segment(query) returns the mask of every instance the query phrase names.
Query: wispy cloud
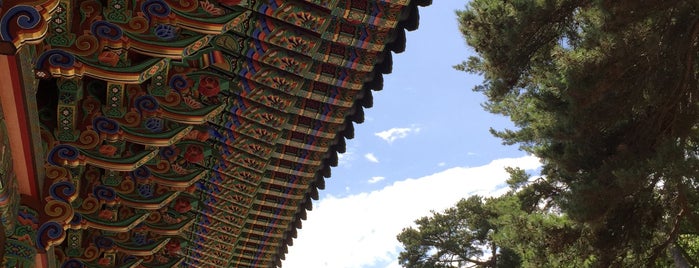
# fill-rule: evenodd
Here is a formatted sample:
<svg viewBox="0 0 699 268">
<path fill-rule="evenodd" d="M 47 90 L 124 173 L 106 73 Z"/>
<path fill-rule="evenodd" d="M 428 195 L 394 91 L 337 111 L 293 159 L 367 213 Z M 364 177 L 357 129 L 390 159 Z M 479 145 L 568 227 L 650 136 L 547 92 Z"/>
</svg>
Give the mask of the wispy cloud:
<svg viewBox="0 0 699 268">
<path fill-rule="evenodd" d="M 367 183 L 373 184 L 381 181 L 385 179 L 385 177 L 379 176 L 375 176 L 373 177 L 367 181 L 369 182 Z"/>
<path fill-rule="evenodd" d="M 412 126 L 414 127 L 406 128 L 394 128 L 379 132 L 375 133 L 375 135 L 388 142 L 389 143 L 391 143 L 396 140 L 399 139 L 407 137 L 410 133 L 416 133 L 420 131 L 419 127 Z"/>
<path fill-rule="evenodd" d="M 379 159 L 372 153 L 368 153 L 363 156 L 369 161 L 373 163 L 379 163 Z"/>
<path fill-rule="evenodd" d="M 356 145 L 348 145 L 345 153 L 338 153 L 338 166 L 340 167 L 349 168 L 352 166 L 352 162 L 354 161 L 356 157 L 355 155 Z"/>
<path fill-rule="evenodd" d="M 490 195 L 502 192 L 498 186 L 503 184 L 508 176 L 503 168 L 507 166 L 516 166 L 530 170 L 535 169 L 541 165 L 536 157 L 521 157 L 496 160 L 484 166 L 468 168 L 464 167 L 450 168 L 440 172 L 420 178 L 398 181 L 379 190 L 346 196 L 341 198 L 330 196 L 323 197 L 309 214 L 293 246 L 289 248 L 289 252 L 283 265 L 287 268 L 326 267 L 341 267 L 348 268 L 378 266 L 383 267 L 395 267 L 400 246 L 395 237 L 405 227 L 409 226 L 417 218 L 428 215 L 430 210 L 440 211 L 455 204 L 459 199 L 474 194 Z"/>
<path fill-rule="evenodd" d="M 338 153 L 338 164 L 339 166 L 343 166 L 345 165 L 351 160 L 352 156 L 351 152 L 347 152 L 345 153 Z"/>
</svg>

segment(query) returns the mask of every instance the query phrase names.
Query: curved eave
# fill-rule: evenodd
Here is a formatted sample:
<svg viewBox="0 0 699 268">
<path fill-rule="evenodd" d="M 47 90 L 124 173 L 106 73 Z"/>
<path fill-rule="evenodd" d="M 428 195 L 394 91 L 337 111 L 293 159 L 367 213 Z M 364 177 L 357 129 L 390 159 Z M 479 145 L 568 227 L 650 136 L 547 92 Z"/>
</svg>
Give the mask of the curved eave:
<svg viewBox="0 0 699 268">
<path fill-rule="evenodd" d="M 167 263 L 163 264 L 160 264 L 152 265 L 148 263 L 141 263 L 140 265 L 147 268 L 154 268 L 173 267 L 180 267 L 180 265 L 184 262 L 184 258 L 176 258 Z"/>
<path fill-rule="evenodd" d="M 201 125 L 206 123 L 207 121 L 223 111 L 226 105 L 219 105 L 217 106 L 213 106 L 213 108 L 204 108 L 199 111 L 180 111 L 164 106 L 162 108 L 162 117 L 179 123 L 194 125 Z"/>
<path fill-rule="evenodd" d="M 167 205 L 177 197 L 181 193 L 178 191 L 170 191 L 172 192 L 167 192 L 161 196 L 154 198 L 145 198 L 140 196 L 124 195 L 126 194 L 117 193 L 120 203 L 129 207 L 137 209 L 156 210 L 161 208 Z"/>
<path fill-rule="evenodd" d="M 345 122 L 345 130 L 341 131 L 334 138 L 333 145 L 328 152 L 321 168 L 315 173 L 316 181 L 312 183 L 311 188 L 306 194 L 304 199 L 299 202 L 298 207 L 298 212 L 285 233 L 284 239 L 288 245 L 294 244 L 292 241 L 295 237 L 302 218 L 305 219 L 306 215 L 306 210 L 312 210 L 311 198 L 317 199 L 317 189 L 324 189 L 324 178 L 330 178 L 330 164 L 327 160 L 337 157 L 338 149 L 337 144 L 345 144 L 344 137 L 353 137 L 354 133 L 346 133 L 347 130 L 353 130 L 352 122 L 363 123 L 363 113 L 362 109 L 371 107 L 373 103 L 371 96 L 371 90 L 379 91 L 383 89 L 383 79 L 382 74 L 387 74 L 391 72 L 392 64 L 391 59 L 391 52 L 399 53 L 404 51 L 406 42 L 405 35 L 405 30 L 411 31 L 417 29 L 419 22 L 419 15 L 418 6 L 426 6 L 431 5 L 432 0 L 413 0 L 406 8 L 397 28 L 394 29 L 395 33 L 395 39 L 384 47 L 383 53 L 385 60 L 376 64 L 374 70 L 375 75 L 373 81 L 366 82 L 359 97 L 355 102 L 354 107 L 354 112 L 347 115 Z M 274 262 L 277 266 L 281 266 L 281 261 L 286 253 L 281 247 L 275 254 Z"/>
<path fill-rule="evenodd" d="M 120 243 L 116 243 L 118 251 L 124 253 L 128 255 L 139 256 L 149 256 L 153 255 L 162 249 L 170 240 L 170 238 L 164 238 L 155 244 L 151 244 L 143 246 L 135 247 Z"/>
<path fill-rule="evenodd" d="M 124 134 L 124 139 L 127 141 L 143 145 L 163 147 L 170 146 L 178 141 L 188 133 L 192 130 L 193 126 L 189 125 L 190 126 L 182 126 L 164 132 L 156 134 L 139 132 L 139 130 L 126 127 L 122 127 Z"/>
<path fill-rule="evenodd" d="M 145 224 L 150 232 L 155 233 L 160 235 L 175 236 L 182 234 L 185 230 L 189 229 L 192 224 L 194 224 L 194 217 L 187 220 L 173 225 L 169 225 L 165 227 L 161 226 L 157 226 L 146 222 Z"/>
<path fill-rule="evenodd" d="M 96 152 L 84 150 L 80 152 L 85 156 L 85 163 L 93 165 L 100 168 L 115 171 L 132 171 L 149 161 L 156 156 L 159 151 L 160 150 L 157 149 L 153 150 L 147 150 L 125 158 L 116 158 L 106 157 Z"/>
<path fill-rule="evenodd" d="M 143 213 L 141 214 L 137 214 L 122 221 L 118 222 L 107 222 L 87 215 L 83 216 L 86 220 L 86 226 L 100 230 L 120 233 L 127 232 L 131 230 L 146 220 L 150 213 Z"/>
<path fill-rule="evenodd" d="M 209 171 L 204 169 L 199 169 L 191 173 L 183 175 L 178 175 L 178 177 L 172 177 L 162 174 L 154 173 L 151 179 L 161 185 L 176 188 L 186 188 L 190 186 L 207 175 Z"/>
</svg>

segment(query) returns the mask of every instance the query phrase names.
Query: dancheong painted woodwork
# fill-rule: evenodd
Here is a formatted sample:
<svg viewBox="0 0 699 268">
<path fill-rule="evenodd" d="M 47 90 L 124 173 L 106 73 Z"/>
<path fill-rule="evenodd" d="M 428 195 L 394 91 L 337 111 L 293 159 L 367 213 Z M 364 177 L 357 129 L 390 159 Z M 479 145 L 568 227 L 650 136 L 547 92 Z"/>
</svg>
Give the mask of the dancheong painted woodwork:
<svg viewBox="0 0 699 268">
<path fill-rule="evenodd" d="M 319 191 L 345 149 L 345 140 L 353 137 L 353 123 L 363 122 L 363 109 L 372 106 L 371 91 L 382 89 L 382 75 L 391 72 L 391 52 L 401 52 L 405 46 L 405 31 L 418 28 L 418 6 L 428 6 L 432 0 L 57 0 L 29 1 L 0 0 L 0 98 L 2 102 L 0 130 L 0 243 L 5 267 L 279 267 Z"/>
</svg>

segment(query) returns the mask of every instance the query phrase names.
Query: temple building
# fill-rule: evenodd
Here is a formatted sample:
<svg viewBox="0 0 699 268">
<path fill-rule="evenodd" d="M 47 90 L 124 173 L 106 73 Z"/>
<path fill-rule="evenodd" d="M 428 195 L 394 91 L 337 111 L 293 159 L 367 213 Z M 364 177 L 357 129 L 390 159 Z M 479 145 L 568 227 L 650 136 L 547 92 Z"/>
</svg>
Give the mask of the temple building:
<svg viewBox="0 0 699 268">
<path fill-rule="evenodd" d="M 346 139 L 352 139 L 354 124 L 363 122 L 363 109 L 372 106 L 372 90 L 382 90 L 383 75 L 392 72 L 392 54 L 404 51 L 407 32 L 418 27 L 418 7 L 431 4 L 429 0 L 4 0 L 0 2 L 0 203 L 0 251 L 4 267 L 280 267 L 306 215 L 345 148 Z"/>
</svg>

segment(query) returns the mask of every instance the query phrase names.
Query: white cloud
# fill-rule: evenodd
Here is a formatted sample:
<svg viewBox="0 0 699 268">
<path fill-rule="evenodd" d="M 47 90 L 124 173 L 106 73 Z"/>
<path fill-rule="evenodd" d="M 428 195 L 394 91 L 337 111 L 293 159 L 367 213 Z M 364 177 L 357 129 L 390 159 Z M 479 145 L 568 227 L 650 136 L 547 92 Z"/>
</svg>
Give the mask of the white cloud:
<svg viewBox="0 0 699 268">
<path fill-rule="evenodd" d="M 338 167 L 343 167 L 348 168 L 352 166 L 352 163 L 355 158 L 355 153 L 354 155 L 355 147 L 349 146 L 348 147 L 345 153 L 338 153 Z"/>
<path fill-rule="evenodd" d="M 387 130 L 375 133 L 374 135 L 379 137 L 384 140 L 390 143 L 398 139 L 407 137 L 409 133 L 416 133 L 420 131 L 420 128 L 414 126 L 410 128 L 394 128 Z"/>
<path fill-rule="evenodd" d="M 350 159 L 351 154 L 346 152 L 347 153 L 338 153 L 338 164 L 339 166 L 343 166 L 347 164 L 349 161 L 349 157 Z"/>
<path fill-rule="evenodd" d="M 389 262 L 392 268 L 401 246 L 395 237 L 405 227 L 409 226 L 417 218 L 428 215 L 430 210 L 440 211 L 453 205 L 460 199 L 473 194 L 490 195 L 503 191 L 497 187 L 503 184 L 509 175 L 503 169 L 507 166 L 516 166 L 531 170 L 540 166 L 539 160 L 533 156 L 496 160 L 484 166 L 468 168 L 464 167 L 455 167 L 417 179 L 408 179 L 396 182 L 379 190 L 352 195 L 340 198 L 329 195 L 321 199 L 310 213 L 292 247 L 290 247 L 283 266 L 289 268 L 323 267 L 344 268 L 365 267 Z"/>
<path fill-rule="evenodd" d="M 385 177 L 379 176 L 375 176 L 373 177 L 367 181 L 369 182 L 367 183 L 373 184 L 381 181 L 385 179 Z"/>
<path fill-rule="evenodd" d="M 379 163 L 379 161 L 377 157 L 372 153 L 367 153 L 366 155 L 365 153 L 365 158 L 369 161 L 373 163 Z"/>
<path fill-rule="evenodd" d="M 440 167 L 442 167 L 446 166 L 446 163 L 445 162 L 442 162 L 438 163 L 439 168 Z"/>
</svg>

